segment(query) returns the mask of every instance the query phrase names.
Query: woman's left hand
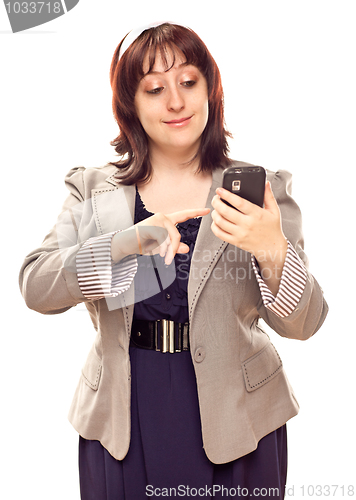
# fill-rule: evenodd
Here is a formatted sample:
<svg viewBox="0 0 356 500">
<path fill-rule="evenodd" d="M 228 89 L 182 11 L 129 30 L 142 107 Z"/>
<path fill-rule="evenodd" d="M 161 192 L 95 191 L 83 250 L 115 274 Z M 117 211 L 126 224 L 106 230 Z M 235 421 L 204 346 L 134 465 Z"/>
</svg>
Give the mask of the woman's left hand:
<svg viewBox="0 0 356 500">
<path fill-rule="evenodd" d="M 268 181 L 265 188 L 264 209 L 222 188 L 218 188 L 212 202 L 213 207 L 212 216 L 213 221 L 211 227 L 213 233 L 219 238 L 253 254 L 259 264 L 262 276 L 270 287 L 271 291 L 278 291 L 278 286 L 287 250 L 288 244 L 282 230 L 280 211 Z M 238 210 L 226 205 L 221 199 L 225 200 Z"/>
</svg>

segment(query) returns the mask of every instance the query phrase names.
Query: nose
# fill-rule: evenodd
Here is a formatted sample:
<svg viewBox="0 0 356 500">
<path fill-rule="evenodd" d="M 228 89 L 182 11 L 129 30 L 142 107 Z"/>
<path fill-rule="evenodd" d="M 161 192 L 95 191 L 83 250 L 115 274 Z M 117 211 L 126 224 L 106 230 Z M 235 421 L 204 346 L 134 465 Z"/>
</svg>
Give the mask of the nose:
<svg viewBox="0 0 356 500">
<path fill-rule="evenodd" d="M 180 89 L 175 86 L 169 89 L 167 103 L 167 108 L 172 111 L 178 112 L 182 110 L 184 108 L 185 102 L 184 104 L 184 99 L 180 91 Z"/>
</svg>

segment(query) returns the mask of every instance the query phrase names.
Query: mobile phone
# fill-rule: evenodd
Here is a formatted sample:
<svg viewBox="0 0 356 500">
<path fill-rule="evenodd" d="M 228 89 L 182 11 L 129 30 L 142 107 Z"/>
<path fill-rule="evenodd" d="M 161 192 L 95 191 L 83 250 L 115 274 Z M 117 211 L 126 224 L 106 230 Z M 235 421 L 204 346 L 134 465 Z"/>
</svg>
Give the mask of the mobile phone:
<svg viewBox="0 0 356 500">
<path fill-rule="evenodd" d="M 235 166 L 227 168 L 223 171 L 223 180 L 222 187 L 227 190 L 242 197 L 243 198 L 257 205 L 262 208 L 263 207 L 266 177 L 266 172 L 264 168 L 260 166 L 254 166 Z M 224 200 L 223 200 L 227 205 L 232 206 L 231 204 Z"/>
</svg>

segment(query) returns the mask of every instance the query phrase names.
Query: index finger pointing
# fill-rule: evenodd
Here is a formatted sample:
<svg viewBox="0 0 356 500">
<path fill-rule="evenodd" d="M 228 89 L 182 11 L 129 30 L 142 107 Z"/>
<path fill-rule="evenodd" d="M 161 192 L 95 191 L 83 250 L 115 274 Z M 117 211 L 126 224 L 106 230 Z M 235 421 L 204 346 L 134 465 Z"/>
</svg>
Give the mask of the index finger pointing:
<svg viewBox="0 0 356 500">
<path fill-rule="evenodd" d="M 166 215 L 167 218 L 174 224 L 176 224 L 180 222 L 183 222 L 189 219 L 197 217 L 206 215 L 210 212 L 210 208 L 203 208 L 199 209 L 189 209 L 180 211 Z"/>
</svg>

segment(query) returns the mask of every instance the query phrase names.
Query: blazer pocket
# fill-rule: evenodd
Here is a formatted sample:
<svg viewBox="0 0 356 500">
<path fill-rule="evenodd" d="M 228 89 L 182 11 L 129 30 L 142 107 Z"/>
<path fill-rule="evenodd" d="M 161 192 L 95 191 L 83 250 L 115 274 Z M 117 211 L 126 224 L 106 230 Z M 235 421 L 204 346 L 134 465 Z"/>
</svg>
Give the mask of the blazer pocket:
<svg viewBox="0 0 356 500">
<path fill-rule="evenodd" d="M 246 388 L 248 392 L 252 392 L 271 380 L 283 369 L 282 361 L 278 353 L 272 343 L 268 343 L 263 349 L 243 363 L 243 372 Z"/>
<path fill-rule="evenodd" d="M 98 388 L 101 375 L 102 367 L 101 361 L 92 349 L 89 353 L 88 357 L 84 366 L 82 369 L 82 375 L 85 383 L 92 389 L 96 391 Z"/>
</svg>

